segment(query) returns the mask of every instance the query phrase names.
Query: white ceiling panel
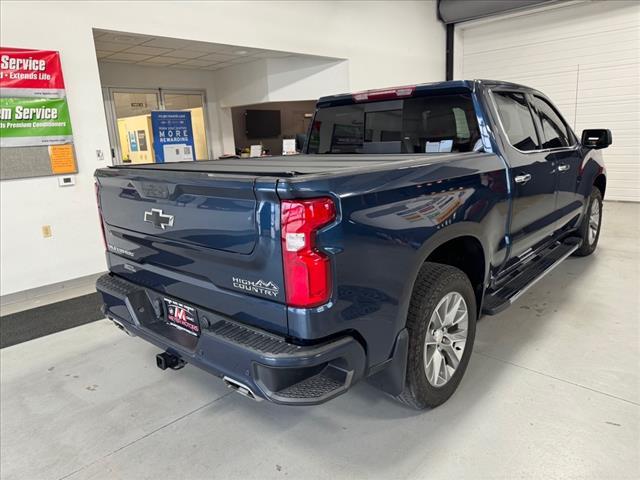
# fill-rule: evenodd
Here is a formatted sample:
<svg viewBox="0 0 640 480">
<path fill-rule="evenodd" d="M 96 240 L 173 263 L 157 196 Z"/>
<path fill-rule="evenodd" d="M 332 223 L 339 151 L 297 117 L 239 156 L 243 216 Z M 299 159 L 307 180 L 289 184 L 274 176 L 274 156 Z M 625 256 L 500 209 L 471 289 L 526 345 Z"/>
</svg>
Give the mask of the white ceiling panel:
<svg viewBox="0 0 640 480">
<path fill-rule="evenodd" d="M 230 63 L 216 63 L 218 64 L 214 64 L 207 67 L 202 67 L 206 70 L 210 70 L 213 71 L 228 67 L 234 65 Z"/>
<path fill-rule="evenodd" d="M 259 58 L 282 58 L 287 57 L 293 55 L 293 54 L 288 52 L 274 51 L 264 51 L 255 54 L 252 56 Z"/>
<path fill-rule="evenodd" d="M 169 57 L 158 56 L 156 57 L 152 57 L 147 59 L 140 63 L 146 64 L 156 65 L 168 65 L 177 63 L 181 60 L 177 58 Z"/>
<path fill-rule="evenodd" d="M 213 52 L 231 55 L 235 55 L 239 51 L 244 51 L 248 52 L 253 49 L 237 45 L 215 44 L 211 44 L 216 46 Z"/>
<path fill-rule="evenodd" d="M 223 47 L 222 45 L 213 43 L 199 42 L 193 41 L 195 42 L 189 42 L 189 49 L 202 52 L 203 54 L 210 53 L 221 52 L 220 48 Z"/>
<path fill-rule="evenodd" d="M 260 58 L 259 57 L 249 56 L 240 56 L 242 57 L 238 57 L 230 59 L 229 61 L 234 64 L 248 63 L 249 62 L 260 60 Z"/>
<path fill-rule="evenodd" d="M 145 46 L 148 46 L 164 48 L 177 49 L 182 48 L 190 44 L 189 40 L 184 40 L 169 38 L 159 37 L 161 38 L 154 38 L 144 43 Z"/>
<path fill-rule="evenodd" d="M 106 58 L 113 60 L 118 60 L 133 61 L 135 62 L 147 60 L 151 56 L 138 54 L 122 52 L 118 52 L 111 55 Z"/>
<path fill-rule="evenodd" d="M 208 54 L 198 58 L 201 60 L 207 60 L 212 62 L 210 63 L 217 62 L 226 62 L 236 57 L 230 55 L 226 55 L 215 53 L 217 54 Z"/>
<path fill-rule="evenodd" d="M 213 64 L 215 62 L 196 59 L 191 59 L 193 60 L 189 60 L 182 62 L 180 62 L 179 65 L 183 65 L 199 67 L 209 66 Z"/>
<path fill-rule="evenodd" d="M 104 51 L 115 52 L 121 51 L 129 48 L 129 45 L 119 43 L 103 41 L 102 39 L 97 39 L 95 43 L 96 50 Z"/>
<path fill-rule="evenodd" d="M 171 49 L 155 47 L 151 47 L 143 45 L 138 45 L 129 48 L 125 51 L 128 53 L 132 53 L 148 55 L 162 55 L 172 51 Z"/>
<path fill-rule="evenodd" d="M 118 43 L 122 43 L 126 45 L 138 45 L 147 41 L 153 39 L 153 37 L 144 35 L 129 33 L 117 32 L 106 32 L 101 38 L 102 40 L 112 42 Z"/>
<path fill-rule="evenodd" d="M 100 60 L 101 62 L 114 63 L 136 64 L 139 64 L 139 62 L 128 60 L 121 60 L 113 59 L 108 57 Z"/>
<path fill-rule="evenodd" d="M 203 56 L 203 53 L 192 50 L 186 49 L 181 49 L 177 50 L 173 50 L 165 54 L 165 56 L 181 58 L 186 59 L 190 59 L 199 57 Z"/>
<path fill-rule="evenodd" d="M 273 51 L 236 45 L 220 44 L 145 35 L 131 33 L 100 30 L 93 30 L 97 57 L 102 61 L 124 63 L 135 63 L 143 65 L 170 66 L 174 68 L 197 69 L 213 71 L 235 65 L 258 61 L 265 58 L 279 58 L 297 55 L 291 52 Z"/>
<path fill-rule="evenodd" d="M 190 65 L 182 64 L 183 63 L 179 63 L 177 64 L 169 65 L 169 68 L 187 69 L 192 70 L 200 70 L 203 68 L 202 67 Z"/>
</svg>

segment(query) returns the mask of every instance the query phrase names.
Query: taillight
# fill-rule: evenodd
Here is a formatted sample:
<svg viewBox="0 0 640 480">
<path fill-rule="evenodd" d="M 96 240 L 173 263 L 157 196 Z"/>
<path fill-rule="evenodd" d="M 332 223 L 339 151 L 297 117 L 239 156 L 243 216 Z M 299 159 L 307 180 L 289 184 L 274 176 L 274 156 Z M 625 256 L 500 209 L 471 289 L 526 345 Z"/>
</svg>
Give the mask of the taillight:
<svg viewBox="0 0 640 480">
<path fill-rule="evenodd" d="M 105 231 L 104 226 L 104 220 L 102 214 L 100 202 L 99 188 L 99 184 L 95 181 L 95 188 L 96 200 L 99 217 L 99 222 L 101 230 L 102 237 L 105 250 L 107 250 L 107 244 Z"/>
<path fill-rule="evenodd" d="M 321 305 L 330 299 L 332 284 L 331 263 L 327 255 L 317 249 L 315 239 L 317 230 L 333 221 L 336 217 L 335 204 L 329 197 L 303 200 L 287 200 L 281 202 L 281 236 L 283 256 L 285 286 L 287 305 L 307 308 Z"/>
<path fill-rule="evenodd" d="M 413 84 L 409 86 L 397 87 L 383 89 L 362 91 L 352 94 L 352 99 L 356 102 L 380 100 L 384 100 L 407 97 L 412 96 L 416 88 Z"/>
</svg>

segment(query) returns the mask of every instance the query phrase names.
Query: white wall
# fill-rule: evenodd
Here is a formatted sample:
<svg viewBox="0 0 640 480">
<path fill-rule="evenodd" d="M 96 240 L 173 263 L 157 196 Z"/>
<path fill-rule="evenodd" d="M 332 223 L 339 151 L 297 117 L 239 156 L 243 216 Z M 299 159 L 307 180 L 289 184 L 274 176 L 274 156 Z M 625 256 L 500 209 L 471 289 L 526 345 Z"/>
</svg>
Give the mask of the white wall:
<svg viewBox="0 0 640 480">
<path fill-rule="evenodd" d="M 349 61 L 334 58 L 295 55 L 283 58 L 271 58 L 237 65 L 213 72 L 216 94 L 221 107 L 230 107 L 278 101 L 296 101 L 350 91 L 351 87 L 349 80 Z"/>
<path fill-rule="evenodd" d="M 267 60 L 268 97 L 270 102 L 316 99 L 322 96 L 349 92 L 350 88 L 349 75 L 349 62 L 332 59 L 322 59 L 306 57 L 288 57 L 284 58 L 275 58 Z"/>
<path fill-rule="evenodd" d="M 607 172 L 607 198 L 613 200 L 640 201 L 640 8 L 639 1 L 603 1 L 566 4 L 561 3 L 536 11 L 464 24 L 458 27 L 456 55 L 458 60 L 456 78 L 488 78 L 516 82 L 538 89 L 549 96 L 578 135 L 585 128 L 610 128 L 613 135 L 613 145 L 603 151 Z"/>
<path fill-rule="evenodd" d="M 268 101 L 268 88 L 266 59 L 237 65 L 214 72 L 217 95 L 221 102 L 221 106 L 228 107 L 264 102 Z"/>
<path fill-rule="evenodd" d="M 4 1 L 0 2 L 1 43 L 10 47 L 60 50 L 74 135 L 79 169 L 75 187 L 58 188 L 56 177 L 3 181 L 0 187 L 0 249 L 1 261 L 0 294 L 4 295 L 98 272 L 105 268 L 103 248 L 99 233 L 93 188 L 93 171 L 107 164 L 96 160 L 96 149 L 102 149 L 108 159 L 109 144 L 98 70 L 92 34 L 94 28 L 295 52 L 303 54 L 347 59 L 343 67 L 348 69 L 348 91 L 444 79 L 445 29 L 437 19 L 435 2 L 374 2 L 358 1 L 332 2 L 254 1 L 188 2 L 168 1 L 156 3 L 141 1 L 61 2 Z M 232 138 L 230 108 L 218 110 L 221 141 L 225 152 Z M 40 230 L 42 224 L 52 225 L 53 238 L 43 239 Z M 274 97 L 282 95 L 281 84 L 275 79 Z"/>
</svg>

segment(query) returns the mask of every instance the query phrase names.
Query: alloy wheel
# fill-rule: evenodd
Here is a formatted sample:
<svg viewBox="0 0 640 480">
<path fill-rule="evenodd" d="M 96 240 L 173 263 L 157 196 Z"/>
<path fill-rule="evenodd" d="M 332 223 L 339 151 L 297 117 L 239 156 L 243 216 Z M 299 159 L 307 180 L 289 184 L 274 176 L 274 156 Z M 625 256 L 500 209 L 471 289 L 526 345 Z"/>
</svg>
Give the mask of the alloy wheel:
<svg viewBox="0 0 640 480">
<path fill-rule="evenodd" d="M 589 228 L 588 235 L 589 245 L 593 245 L 596 239 L 599 230 L 600 222 L 600 204 L 597 198 L 593 198 L 591 206 L 591 211 L 589 219 Z"/>
<path fill-rule="evenodd" d="M 450 292 L 439 301 L 430 318 L 425 339 L 424 352 L 423 357 L 426 377 L 431 386 L 442 387 L 452 378 L 462 359 L 468 334 L 468 327 L 469 317 L 467 305 L 463 297 L 457 292 Z"/>
</svg>

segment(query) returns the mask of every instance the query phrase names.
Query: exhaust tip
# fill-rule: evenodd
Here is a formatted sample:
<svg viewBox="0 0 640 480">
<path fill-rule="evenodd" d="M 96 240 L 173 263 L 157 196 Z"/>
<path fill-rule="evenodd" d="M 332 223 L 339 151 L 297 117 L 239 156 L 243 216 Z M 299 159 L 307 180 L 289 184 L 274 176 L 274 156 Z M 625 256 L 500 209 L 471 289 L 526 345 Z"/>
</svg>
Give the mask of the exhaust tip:
<svg viewBox="0 0 640 480">
<path fill-rule="evenodd" d="M 247 386 L 231 378 L 224 375 L 223 380 L 227 387 L 244 396 L 258 402 L 262 400 L 262 398 L 255 395 L 253 391 Z"/>
<path fill-rule="evenodd" d="M 108 317 L 117 328 L 125 333 L 129 336 L 134 337 L 135 335 L 130 332 L 122 323 L 118 321 L 113 318 Z"/>
</svg>

